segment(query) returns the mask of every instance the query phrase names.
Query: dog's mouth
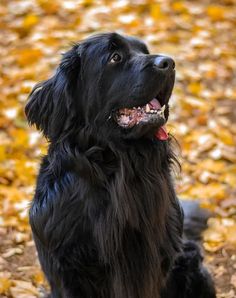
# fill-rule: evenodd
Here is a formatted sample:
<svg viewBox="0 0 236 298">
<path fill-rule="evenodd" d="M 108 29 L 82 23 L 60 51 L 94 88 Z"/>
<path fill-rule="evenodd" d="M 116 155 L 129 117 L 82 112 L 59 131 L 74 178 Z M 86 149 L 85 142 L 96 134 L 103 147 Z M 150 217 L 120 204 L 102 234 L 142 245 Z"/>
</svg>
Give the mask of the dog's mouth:
<svg viewBox="0 0 236 298">
<path fill-rule="evenodd" d="M 157 98 L 153 98 L 152 100 L 143 106 L 128 108 L 123 108 L 118 110 L 115 115 L 115 119 L 118 125 L 122 127 L 127 129 L 132 128 L 137 125 L 144 124 L 156 124 L 154 123 L 162 124 L 158 129 L 155 134 L 157 139 L 164 140 L 168 139 L 168 134 L 165 125 L 166 120 L 164 112 L 167 105 L 162 106 L 160 102 Z"/>
</svg>

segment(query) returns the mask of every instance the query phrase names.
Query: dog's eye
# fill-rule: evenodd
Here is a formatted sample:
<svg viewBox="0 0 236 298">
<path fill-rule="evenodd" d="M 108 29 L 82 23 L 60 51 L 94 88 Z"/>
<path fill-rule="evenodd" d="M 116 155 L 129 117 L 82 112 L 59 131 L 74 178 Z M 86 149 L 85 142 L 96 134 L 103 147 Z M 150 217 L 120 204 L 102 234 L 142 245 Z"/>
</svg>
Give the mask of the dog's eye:
<svg viewBox="0 0 236 298">
<path fill-rule="evenodd" d="M 115 63 L 121 62 L 122 58 L 118 53 L 114 53 L 111 57 L 109 62 L 114 64 Z"/>
</svg>

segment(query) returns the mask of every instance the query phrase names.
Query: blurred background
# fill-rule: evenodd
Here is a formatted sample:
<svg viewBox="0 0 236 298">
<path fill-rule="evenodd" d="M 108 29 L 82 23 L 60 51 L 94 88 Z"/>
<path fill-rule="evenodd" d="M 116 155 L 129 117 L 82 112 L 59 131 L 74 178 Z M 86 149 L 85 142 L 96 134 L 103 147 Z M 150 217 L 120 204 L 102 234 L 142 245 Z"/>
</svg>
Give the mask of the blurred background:
<svg viewBox="0 0 236 298">
<path fill-rule="evenodd" d="M 52 74 L 63 52 L 69 48 L 72 42 L 79 41 L 91 34 L 104 31 L 113 31 L 138 37 L 146 41 L 152 53 L 164 53 L 173 57 L 176 61 L 177 74 L 175 87 L 171 101 L 171 117 L 167 128 L 177 139 L 181 147 L 181 155 L 182 173 L 176 179 L 176 186 L 179 196 L 187 199 L 192 198 L 200 200 L 202 206 L 211 210 L 215 214 L 209 221 L 209 228 L 204 234 L 203 244 L 206 254 L 206 262 L 215 279 L 219 298 L 236 298 L 236 153 L 235 149 L 236 127 L 236 0 L 217 0 L 180 1 L 161 0 L 157 1 L 145 0 L 126 1 L 76 0 L 71 1 L 55 0 L 0 0 L 0 167 L 0 297 L 27 298 L 39 297 L 46 284 L 39 268 L 28 223 L 28 213 L 29 203 L 34 191 L 35 180 L 41 156 L 45 154 L 47 145 L 40 133 L 27 125 L 24 113 L 24 108 L 29 92 L 36 82 L 46 79 Z"/>
</svg>

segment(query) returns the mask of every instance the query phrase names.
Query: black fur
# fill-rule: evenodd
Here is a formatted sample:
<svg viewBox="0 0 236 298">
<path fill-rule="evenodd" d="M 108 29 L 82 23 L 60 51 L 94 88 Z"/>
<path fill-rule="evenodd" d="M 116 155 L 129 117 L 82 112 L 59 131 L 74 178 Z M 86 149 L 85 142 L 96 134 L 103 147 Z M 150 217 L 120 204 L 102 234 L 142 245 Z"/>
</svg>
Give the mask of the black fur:
<svg viewBox="0 0 236 298">
<path fill-rule="evenodd" d="M 32 92 L 25 111 L 30 124 L 35 124 L 41 130 L 50 142 L 48 153 L 43 159 L 38 177 L 35 196 L 30 209 L 30 222 L 42 268 L 51 286 L 51 298 L 142 298 L 177 297 L 208 298 L 215 297 L 213 286 L 210 277 L 205 279 L 206 274 L 196 247 L 190 257 L 182 242 L 183 219 L 182 211 L 175 193 L 171 175 L 172 165 L 177 163 L 171 147 L 172 139 L 161 141 L 154 136 L 158 128 L 164 124 L 160 121 L 140 124 L 130 129 L 121 128 L 115 121 L 114 113 L 121 108 L 145 105 L 156 96 L 162 105 L 166 103 L 165 118 L 169 113 L 168 102 L 174 83 L 174 69 L 165 70 L 159 69 L 155 64 L 156 55 L 150 55 L 147 48 L 142 42 L 130 37 L 123 37 L 115 33 L 94 36 L 74 46 L 64 55 L 54 77 L 36 86 Z M 213 294 L 194 294 L 195 285 L 207 287 Z M 115 51 L 123 59 L 117 63 L 111 63 L 111 56 Z M 188 280 L 184 287 L 176 285 L 179 275 Z"/>
</svg>

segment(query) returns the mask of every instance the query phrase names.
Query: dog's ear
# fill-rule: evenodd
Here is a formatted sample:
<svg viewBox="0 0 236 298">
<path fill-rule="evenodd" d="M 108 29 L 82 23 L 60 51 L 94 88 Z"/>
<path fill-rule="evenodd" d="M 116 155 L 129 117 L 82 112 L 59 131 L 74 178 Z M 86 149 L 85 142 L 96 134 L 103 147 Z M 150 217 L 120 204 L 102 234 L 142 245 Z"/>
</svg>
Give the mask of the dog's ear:
<svg viewBox="0 0 236 298">
<path fill-rule="evenodd" d="M 64 54 L 61 62 L 54 76 L 47 80 L 36 85 L 29 96 L 29 100 L 25 108 L 25 112 L 28 120 L 31 125 L 35 124 L 37 128 L 41 130 L 48 139 L 52 140 L 58 139 L 63 132 L 70 126 L 71 118 L 75 112 L 73 99 L 77 88 L 78 77 L 80 72 L 80 64 L 79 45 L 75 45 L 71 50 Z"/>
</svg>

